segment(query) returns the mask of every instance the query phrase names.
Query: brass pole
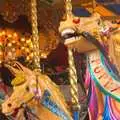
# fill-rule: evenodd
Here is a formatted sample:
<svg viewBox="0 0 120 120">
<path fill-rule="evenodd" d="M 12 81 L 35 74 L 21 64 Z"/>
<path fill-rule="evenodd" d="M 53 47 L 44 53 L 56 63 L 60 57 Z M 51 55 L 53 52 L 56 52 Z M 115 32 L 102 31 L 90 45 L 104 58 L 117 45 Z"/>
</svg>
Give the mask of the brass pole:
<svg viewBox="0 0 120 120">
<path fill-rule="evenodd" d="M 69 60 L 68 58 L 69 62 L 69 76 L 71 88 L 70 92 L 71 90 L 72 102 L 73 106 L 72 107 L 73 109 L 78 110 L 80 109 L 79 99 L 78 98 L 78 86 L 77 79 L 78 81 L 77 77 L 76 68 L 75 67 L 73 54 L 72 50 L 68 48 L 68 56 Z M 72 5 L 71 0 L 67 0 L 65 1 L 66 5 L 66 11 L 67 19 L 69 19 L 69 17 L 73 17 L 72 10 Z"/>
<path fill-rule="evenodd" d="M 72 12 L 72 5 L 71 0 L 67 0 L 65 1 L 66 9 L 66 13 L 67 17 L 71 17 L 73 15 Z"/>
<path fill-rule="evenodd" d="M 80 106 L 78 96 L 79 98 L 78 91 L 78 86 L 77 79 L 78 81 L 77 74 L 74 62 L 73 51 L 70 49 L 68 49 L 68 54 L 69 58 L 68 56 L 69 60 L 68 58 L 69 62 L 69 77 L 71 88 L 72 102 L 73 106 L 71 107 L 75 110 L 80 110 Z"/>
<path fill-rule="evenodd" d="M 31 0 L 31 16 L 32 30 L 32 36 L 33 48 L 34 52 L 33 50 L 34 58 L 34 64 L 37 69 L 40 69 L 40 56 L 39 41 L 38 29 L 37 16 L 37 0 Z"/>
</svg>

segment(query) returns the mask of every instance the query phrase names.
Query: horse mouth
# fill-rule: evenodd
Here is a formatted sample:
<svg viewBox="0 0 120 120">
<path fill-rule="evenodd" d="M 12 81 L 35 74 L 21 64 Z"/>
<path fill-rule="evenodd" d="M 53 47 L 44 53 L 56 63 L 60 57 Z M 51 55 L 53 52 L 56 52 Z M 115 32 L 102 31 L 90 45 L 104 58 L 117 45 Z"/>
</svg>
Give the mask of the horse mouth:
<svg viewBox="0 0 120 120">
<path fill-rule="evenodd" d="M 71 28 L 67 28 L 69 29 L 65 29 L 61 32 L 61 36 L 63 41 L 62 42 L 67 45 L 67 44 L 71 44 L 72 43 L 80 40 L 81 38 L 80 33 L 79 33 L 75 30 Z"/>
<path fill-rule="evenodd" d="M 11 116 L 14 112 L 5 112 L 3 113 L 7 116 Z"/>
<path fill-rule="evenodd" d="M 20 109 L 16 109 L 13 111 L 9 112 L 5 112 L 3 113 L 7 116 L 12 116 L 10 115 L 15 116 L 16 116 L 19 110 Z"/>
</svg>

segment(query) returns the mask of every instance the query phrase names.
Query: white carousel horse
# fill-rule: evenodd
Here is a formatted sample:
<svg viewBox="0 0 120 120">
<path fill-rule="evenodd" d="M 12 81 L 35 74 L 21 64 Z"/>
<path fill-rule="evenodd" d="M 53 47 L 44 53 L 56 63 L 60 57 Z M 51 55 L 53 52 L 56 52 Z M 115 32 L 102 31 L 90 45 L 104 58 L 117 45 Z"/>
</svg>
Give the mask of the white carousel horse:
<svg viewBox="0 0 120 120">
<path fill-rule="evenodd" d="M 120 30 L 119 25 L 115 24 L 110 23 L 112 22 L 102 20 L 100 15 L 96 13 L 95 13 L 90 17 L 75 17 L 74 15 L 68 16 L 67 17 L 65 21 L 61 21 L 59 29 L 62 39 L 64 43 L 68 48 L 73 49 L 79 52 L 80 53 L 84 53 L 87 57 L 86 61 L 87 65 L 87 74 L 85 75 L 87 82 L 87 87 L 86 91 L 90 90 L 91 89 L 90 93 L 89 110 L 91 114 L 90 115 L 91 120 L 113 119 L 112 120 L 120 119 L 120 112 L 119 114 L 120 108 L 120 75 L 118 75 L 118 73 L 120 69 Z"/>
</svg>

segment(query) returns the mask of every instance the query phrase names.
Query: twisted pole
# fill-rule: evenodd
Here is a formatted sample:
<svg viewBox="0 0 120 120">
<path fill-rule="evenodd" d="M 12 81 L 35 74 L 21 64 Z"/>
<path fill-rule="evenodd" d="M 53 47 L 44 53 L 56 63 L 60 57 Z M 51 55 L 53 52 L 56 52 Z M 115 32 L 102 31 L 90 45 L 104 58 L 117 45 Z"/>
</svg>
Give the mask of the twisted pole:
<svg viewBox="0 0 120 120">
<path fill-rule="evenodd" d="M 71 0 L 66 0 L 65 3 L 66 9 L 66 13 L 67 17 L 69 17 L 73 16 L 72 11 L 72 5 Z"/>
<path fill-rule="evenodd" d="M 31 0 L 31 16 L 32 30 L 32 37 L 33 47 L 34 61 L 35 68 L 39 69 L 40 71 L 40 56 L 39 41 L 38 29 L 37 16 L 37 0 Z"/>
<path fill-rule="evenodd" d="M 69 60 L 69 78 L 71 86 L 71 92 L 72 98 L 73 110 L 76 109 L 74 110 L 79 110 L 80 108 L 78 96 L 78 85 L 77 81 L 78 83 L 77 79 L 78 81 L 77 74 L 74 61 L 73 52 L 71 49 L 68 49 L 68 54 L 69 58 L 68 56 Z"/>
<path fill-rule="evenodd" d="M 69 78 L 71 87 L 70 90 L 72 98 L 72 107 L 74 115 L 73 113 L 73 115 L 75 120 L 79 120 L 79 116 L 80 106 L 78 96 L 79 98 L 78 93 L 78 85 L 77 81 L 78 83 L 77 79 L 78 81 L 77 74 L 74 61 L 73 53 L 72 49 L 68 48 L 68 55 L 69 69 Z M 70 18 L 68 17 L 73 17 L 72 10 L 72 5 L 71 0 L 67 0 L 65 1 L 66 5 L 66 14 L 68 20 Z"/>
</svg>

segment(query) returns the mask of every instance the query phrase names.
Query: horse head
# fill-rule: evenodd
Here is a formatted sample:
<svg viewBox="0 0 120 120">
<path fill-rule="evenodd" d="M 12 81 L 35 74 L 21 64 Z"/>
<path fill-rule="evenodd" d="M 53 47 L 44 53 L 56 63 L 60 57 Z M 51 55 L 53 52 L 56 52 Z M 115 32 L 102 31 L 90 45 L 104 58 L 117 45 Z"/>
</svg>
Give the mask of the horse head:
<svg viewBox="0 0 120 120">
<path fill-rule="evenodd" d="M 49 77 L 43 74 L 38 71 L 33 71 L 21 65 L 20 63 L 16 62 L 15 63 L 15 64 L 11 66 L 12 65 L 6 65 L 6 67 L 8 67 L 15 76 L 15 77 L 12 81 L 13 88 L 13 92 L 11 96 L 2 104 L 2 112 L 7 115 L 13 114 L 16 110 L 20 110 L 21 108 L 25 109 L 27 105 L 30 109 L 35 109 L 37 115 L 40 119 L 45 120 L 43 119 L 48 119 L 48 115 L 49 117 L 49 118 L 54 120 L 58 120 L 62 117 L 63 118 L 65 118 L 65 120 L 70 120 L 72 119 L 69 110 L 68 112 L 68 107 L 62 94 L 58 88 L 51 80 Z M 52 107 L 49 106 L 53 105 L 52 106 Z M 56 110 L 56 111 L 54 110 L 55 108 Z M 49 98 L 49 102 L 48 100 Z M 56 112 L 57 110 L 57 114 Z M 47 117 L 46 115 L 47 113 Z"/>
<path fill-rule="evenodd" d="M 18 109 L 23 106 L 22 105 L 26 103 L 34 97 L 36 93 L 35 92 L 37 84 L 36 76 L 35 76 L 34 72 L 33 72 L 19 63 L 18 62 L 14 62 L 16 63 L 12 66 L 10 65 L 6 65 L 6 68 L 7 66 L 9 70 L 13 73 L 15 77 L 12 81 L 13 88 L 13 92 L 11 96 L 2 104 L 2 112 L 6 114 L 7 115 L 14 113 L 16 109 Z M 39 89 L 38 91 L 40 91 Z"/>
<path fill-rule="evenodd" d="M 87 42 L 86 38 L 82 37 L 81 33 L 85 31 L 91 33 L 93 35 L 95 30 L 99 28 L 98 23 L 100 19 L 100 15 L 96 13 L 94 14 L 90 17 L 75 17 L 74 15 L 70 16 L 67 17 L 65 21 L 61 21 L 60 23 L 59 30 L 60 33 L 62 38 L 62 43 L 63 41 L 65 45 L 69 48 L 74 48 L 80 52 L 84 52 L 89 51 L 97 48 L 96 47 L 96 46 L 92 44 L 88 41 Z"/>
<path fill-rule="evenodd" d="M 90 17 L 77 17 L 73 15 L 69 16 L 67 16 L 66 20 L 60 22 L 59 31 L 62 38 L 62 42 L 69 48 L 76 49 L 78 52 L 83 53 L 93 50 L 98 49 L 100 49 L 98 44 L 104 44 L 103 42 L 106 40 L 104 36 L 108 33 L 112 33 L 110 32 L 114 30 L 114 29 L 118 29 L 118 28 L 117 24 L 113 24 L 112 22 L 105 20 L 103 20 L 101 16 L 97 13 L 93 13 Z M 90 35 L 95 38 L 97 39 L 95 40 L 89 39 L 90 37 Z M 110 36 L 109 34 L 108 36 Z"/>
</svg>

